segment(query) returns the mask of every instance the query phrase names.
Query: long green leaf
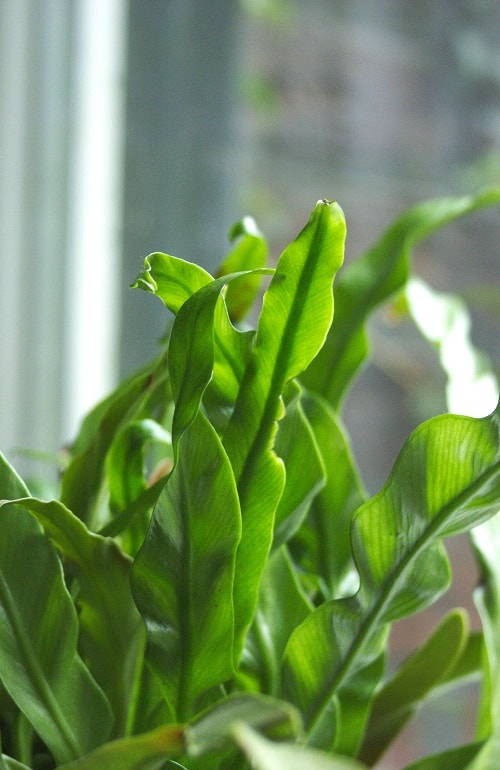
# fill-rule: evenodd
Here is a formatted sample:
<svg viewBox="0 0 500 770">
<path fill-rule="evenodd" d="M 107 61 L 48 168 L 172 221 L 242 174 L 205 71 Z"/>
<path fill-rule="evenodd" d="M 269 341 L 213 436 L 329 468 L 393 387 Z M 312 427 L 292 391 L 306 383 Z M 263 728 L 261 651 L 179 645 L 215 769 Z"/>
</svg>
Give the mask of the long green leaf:
<svg viewBox="0 0 500 770">
<path fill-rule="evenodd" d="M 272 554 L 266 566 L 261 582 L 258 605 L 253 624 L 247 635 L 240 668 L 245 677 L 250 677 L 259 691 L 277 696 L 281 691 L 281 661 L 288 639 L 293 631 L 310 613 L 312 606 L 302 591 L 285 545 Z"/>
<path fill-rule="evenodd" d="M 144 403 L 164 381 L 166 376 L 164 362 L 161 357 L 157 362 L 125 381 L 90 413 L 84 421 L 78 436 L 71 450 L 71 461 L 64 473 L 62 479 L 61 501 L 74 513 L 93 529 L 100 529 L 106 522 L 100 521 L 95 506 L 104 475 L 105 457 L 117 432 L 126 421 L 139 413 Z"/>
<path fill-rule="evenodd" d="M 370 766 L 374 764 L 421 705 L 426 695 L 445 679 L 448 672 L 452 670 L 463 650 L 467 638 L 468 628 L 467 617 L 464 611 L 454 610 L 447 615 L 428 639 L 410 658 L 401 665 L 393 676 L 376 695 L 374 699 L 362 749 L 358 757 Z"/>
<path fill-rule="evenodd" d="M 0 453 L 0 500 L 12 500 L 29 495 L 29 492 L 25 484 L 15 470 L 10 464 L 2 453 Z"/>
<path fill-rule="evenodd" d="M 481 419 L 446 415 L 436 417 L 420 426 L 407 441 L 386 484 L 381 491 L 358 510 L 353 523 L 353 552 L 360 579 L 360 589 L 354 597 L 326 603 L 313 612 L 294 632 L 286 649 L 284 671 L 285 693 L 304 713 L 309 734 L 313 736 L 334 698 L 340 712 L 335 747 L 347 753 L 342 731 L 342 710 L 370 700 L 377 681 L 373 675 L 382 673 L 375 663 L 383 652 L 384 632 L 388 623 L 421 609 L 434 600 L 447 588 L 449 581 L 449 565 L 440 539 L 466 530 L 494 515 L 498 509 L 500 474 L 498 412 L 490 417 Z M 351 736 L 352 747 L 356 747 L 355 736 Z"/>
<path fill-rule="evenodd" d="M 73 604 L 64 583 L 61 566 L 53 547 L 32 515 L 21 507 L 5 503 L 0 511 L 0 676 L 6 688 L 60 764 L 81 756 L 105 741 L 110 732 L 112 719 L 109 703 L 77 653 L 78 620 Z"/>
<path fill-rule="evenodd" d="M 450 749 L 414 762 L 404 768 L 404 770 L 470 770 L 475 765 L 474 760 L 481 751 L 483 743 L 479 741 L 460 746 L 456 748 Z"/>
<path fill-rule="evenodd" d="M 496 770 L 500 753 L 500 558 L 500 516 L 497 515 L 473 531 L 472 538 L 482 573 L 482 582 L 475 594 L 475 601 L 481 616 L 486 649 L 486 658 L 484 664 L 483 685 L 478 726 L 478 738 L 486 739 L 485 745 L 474 762 L 470 765 L 470 770 Z M 497 491 L 499 510 L 500 508 L 500 487 Z"/>
<path fill-rule="evenodd" d="M 300 379 L 307 388 L 323 395 L 334 407 L 338 408 L 347 389 L 368 353 L 368 343 L 365 325 L 372 311 L 404 286 L 409 276 L 411 251 L 418 242 L 449 222 L 480 209 L 500 204 L 500 188 L 482 189 L 470 196 L 432 200 L 417 205 L 407 211 L 389 227 L 377 243 L 359 258 L 348 265 L 339 276 L 335 291 L 336 312 L 335 320 L 321 353 Z"/>
<path fill-rule="evenodd" d="M 217 329 L 223 326 L 224 335 L 231 329 L 234 336 L 240 334 L 229 324 L 224 304 L 221 300 L 221 293 L 227 284 L 249 274 L 245 272 L 221 277 L 202 287 L 183 304 L 177 313 L 171 333 L 169 345 L 169 368 L 175 402 L 175 407 L 172 430 L 174 445 L 182 433 L 191 423 L 197 415 L 203 395 L 214 373 L 215 344 L 217 337 Z M 227 368 L 231 369 L 232 361 L 227 359 Z M 232 358 L 238 350 L 237 346 L 232 352 Z M 221 312 L 216 315 L 216 307 L 220 307 Z"/>
<path fill-rule="evenodd" d="M 178 757 L 183 753 L 184 745 L 184 727 L 173 724 L 160 727 L 146 733 L 122 739 L 107 743 L 78 760 L 61 766 L 60 770 L 159 770 L 170 757 Z"/>
<path fill-rule="evenodd" d="M 219 439 L 209 422 L 200 413 L 178 439 L 178 459 L 155 508 L 149 533 L 135 561 L 132 573 L 132 585 L 137 604 L 147 624 L 149 636 L 149 659 L 162 680 L 165 694 L 177 719 L 184 720 L 195 712 L 199 697 L 212 687 L 230 678 L 233 671 L 233 607 L 232 600 L 235 554 L 240 535 L 240 510 L 232 471 Z"/>
<path fill-rule="evenodd" d="M 367 498 L 355 463 L 345 427 L 327 402 L 316 394 L 306 392 L 302 399 L 303 408 L 321 455 L 326 474 L 326 483 L 313 500 L 309 513 L 301 529 L 290 545 L 291 550 L 301 567 L 308 572 L 319 576 L 326 588 L 326 598 L 337 598 L 341 596 L 351 595 L 357 584 L 357 579 L 354 573 L 352 557 L 350 532 L 354 512 Z"/>
<path fill-rule="evenodd" d="M 325 484 L 325 469 L 319 448 L 316 442 L 314 433 L 305 415 L 300 396 L 301 390 L 297 382 L 293 381 L 293 388 L 288 388 L 292 393 L 289 399 L 285 394 L 286 408 L 284 418 L 280 420 L 274 448 L 276 453 L 284 463 L 287 481 L 278 505 L 275 516 L 273 548 L 277 548 L 291 538 L 299 528 L 308 512 L 311 504 Z M 307 456 L 307 462 L 303 461 Z"/>
<path fill-rule="evenodd" d="M 336 203 L 318 202 L 305 228 L 281 255 L 275 274 L 265 295 L 254 344 L 232 415 L 223 439 L 236 478 L 242 511 L 243 531 L 237 555 L 236 581 L 235 586 L 236 654 L 241 651 L 244 635 L 251 622 L 257 601 L 259 583 L 272 542 L 275 511 L 284 486 L 284 468 L 272 451 L 277 421 L 282 415 L 281 397 L 286 384 L 303 371 L 317 353 L 324 341 L 333 317 L 332 283 L 343 258 L 345 223 L 342 211 Z"/>
<path fill-rule="evenodd" d="M 317 770 L 363 770 L 366 766 L 350 758 L 336 756 L 295 744 L 289 743 L 276 743 L 265 738 L 243 722 L 232 728 L 235 739 L 250 761 L 252 767 L 258 770 Z"/>
<path fill-rule="evenodd" d="M 299 714 L 289 703 L 257 693 L 247 693 L 228 697 L 207 709 L 186 727 L 185 732 L 186 753 L 191 757 L 198 758 L 216 750 L 224 749 L 233 744 L 233 727 L 237 724 L 243 722 L 270 737 L 279 739 L 294 738 L 301 734 L 302 726 Z"/>
<path fill-rule="evenodd" d="M 27 510 L 36 517 L 78 581 L 77 603 L 79 608 L 79 646 L 94 677 L 107 696 L 113 712 L 114 722 L 110 737 L 118 737 L 126 733 L 137 667 L 141 660 L 144 640 L 144 627 L 132 597 L 129 581 L 130 577 L 131 560 L 121 551 L 113 540 L 99 536 L 89 531 L 82 522 L 58 501 L 45 502 L 31 498 L 16 500 L 16 505 Z"/>
</svg>

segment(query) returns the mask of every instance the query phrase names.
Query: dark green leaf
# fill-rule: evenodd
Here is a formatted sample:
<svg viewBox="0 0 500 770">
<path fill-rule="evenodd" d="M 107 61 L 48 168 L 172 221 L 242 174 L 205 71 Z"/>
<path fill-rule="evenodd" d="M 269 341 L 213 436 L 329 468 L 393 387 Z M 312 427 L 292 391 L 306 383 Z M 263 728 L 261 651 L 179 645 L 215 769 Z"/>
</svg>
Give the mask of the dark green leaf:
<svg viewBox="0 0 500 770">
<path fill-rule="evenodd" d="M 159 770 L 169 757 L 176 757 L 182 754 L 184 746 L 183 727 L 174 724 L 162 726 L 144 734 L 128 737 L 105 744 L 78 760 L 61 766 L 60 770 Z"/>
<path fill-rule="evenodd" d="M 299 528 L 307 513 L 311 503 L 325 483 L 325 468 L 312 430 L 305 416 L 300 399 L 301 389 L 294 380 L 292 389 L 295 394 L 291 400 L 287 399 L 285 415 L 279 423 L 274 449 L 277 454 L 284 462 L 287 482 L 277 508 L 275 516 L 275 528 L 273 547 L 277 548 L 290 539 Z"/>
<path fill-rule="evenodd" d="M 292 632 L 310 613 L 312 606 L 302 591 L 285 546 L 273 553 L 268 562 L 262 578 L 259 595 L 259 602 L 253 623 L 246 640 L 241 667 L 246 676 L 250 675 L 258 683 L 260 692 L 277 695 L 281 692 L 281 660 L 288 640 Z"/>
<path fill-rule="evenodd" d="M 117 390 L 97 406 L 84 420 L 79 434 L 71 450 L 72 459 L 63 476 L 62 483 L 61 502 L 93 529 L 100 529 L 107 521 L 100 521 L 94 506 L 103 480 L 105 458 L 118 430 L 130 418 L 140 412 L 140 408 L 156 388 L 163 383 L 166 373 L 161 358 L 158 363 L 147 368 L 139 374 L 133 376 L 120 385 Z"/>
<path fill-rule="evenodd" d="M 52 546 L 33 517 L 21 507 L 9 503 L 0 509 L 0 676 L 6 688 L 59 763 L 72 760 L 86 753 L 104 741 L 110 733 L 112 717 L 108 701 L 77 654 L 78 619 L 73 604 L 64 584 L 61 566 Z"/>
<path fill-rule="evenodd" d="M 121 552 L 115 542 L 90 532 L 81 521 L 57 501 L 46 502 L 28 498 L 17 503 L 35 516 L 44 528 L 46 534 L 61 553 L 78 581 L 79 624 L 80 628 L 79 645 L 93 675 L 104 691 L 111 705 L 114 721 L 111 737 L 116 737 L 125 733 L 137 669 L 141 662 L 144 639 L 144 627 L 132 597 L 129 581 L 131 560 Z"/>
<path fill-rule="evenodd" d="M 326 474 L 326 483 L 314 499 L 306 520 L 291 546 L 292 552 L 305 570 L 319 576 L 327 588 L 327 598 L 336 598 L 352 594 L 357 586 L 357 578 L 354 574 L 352 557 L 350 531 L 354 511 L 367 499 L 353 458 L 346 431 L 340 419 L 333 411 L 327 402 L 315 394 L 306 392 L 302 399 L 303 408 L 312 430 L 321 455 Z"/>
<path fill-rule="evenodd" d="M 496 770 L 500 753 L 500 558 L 500 516 L 497 515 L 473 531 L 472 536 L 482 574 L 482 582 L 474 597 L 482 620 L 486 651 L 486 657 L 484 663 L 483 684 L 478 725 L 477 737 L 487 740 L 476 761 L 471 764 L 471 770 Z M 500 510 L 500 483 L 497 488 L 497 505 Z"/>
<path fill-rule="evenodd" d="M 471 770 L 476 767 L 475 758 L 480 752 L 483 744 L 480 742 L 475 742 L 448 750 L 412 763 L 404 768 L 404 770 Z M 499 755 L 496 755 L 497 760 Z"/>
<path fill-rule="evenodd" d="M 374 699 L 362 749 L 358 757 L 371 766 L 376 762 L 408 721 L 422 704 L 427 694 L 443 681 L 461 655 L 467 638 L 467 617 L 464 611 L 454 610 L 447 615 L 429 638 L 411 657 L 400 666 L 392 678 L 379 690 Z"/>
<path fill-rule="evenodd" d="M 214 430 L 200 412 L 179 438 L 177 461 L 155 508 L 149 533 L 136 559 L 132 573 L 132 585 L 137 604 L 147 624 L 149 637 L 149 658 L 161 678 L 166 696 L 177 719 L 184 720 L 195 712 L 198 700 L 207 690 L 231 677 L 233 669 L 233 608 L 232 599 L 235 553 L 240 534 L 240 512 L 234 480 L 229 462 Z"/>
</svg>

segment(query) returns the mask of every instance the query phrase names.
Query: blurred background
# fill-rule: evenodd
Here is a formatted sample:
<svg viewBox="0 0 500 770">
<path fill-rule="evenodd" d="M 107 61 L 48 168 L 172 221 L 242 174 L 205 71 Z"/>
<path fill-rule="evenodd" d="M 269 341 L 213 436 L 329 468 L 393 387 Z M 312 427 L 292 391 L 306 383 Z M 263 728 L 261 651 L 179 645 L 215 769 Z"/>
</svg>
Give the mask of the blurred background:
<svg viewBox="0 0 500 770">
<path fill-rule="evenodd" d="M 149 251 L 166 251 L 214 270 L 228 249 L 227 230 L 243 214 L 251 214 L 268 237 L 275 257 L 301 229 L 318 197 L 335 198 L 343 206 L 348 222 L 347 260 L 357 256 L 407 205 L 434 196 L 471 192 L 486 183 L 500 183 L 500 3 L 496 0 L 102 0 L 0 0 L 0 446 L 18 468 L 38 469 L 17 448 L 54 452 L 74 435 L 82 414 L 119 380 L 155 353 L 167 319 L 159 301 L 129 288 Z M 396 326 L 385 312 L 372 323 L 373 357 L 347 401 L 345 417 L 368 488 L 373 492 L 382 484 L 404 439 L 418 422 L 444 409 L 443 379 L 432 353 L 406 323 Z M 499 366 L 498 210 L 468 217 L 427 241 L 415 254 L 416 271 L 437 289 L 461 293 L 471 307 L 474 340 Z M 436 707 L 449 715 L 445 731 L 432 713 L 421 718 L 382 766 L 390 770 L 413 756 L 415 741 L 421 753 L 471 736 L 470 717 L 449 702 Z M 469 590 L 476 578 L 460 540 L 451 549 L 462 566 L 456 591 Z M 423 628 L 421 621 L 395 639 L 396 654 L 404 654 L 408 632 L 414 641 Z"/>
</svg>

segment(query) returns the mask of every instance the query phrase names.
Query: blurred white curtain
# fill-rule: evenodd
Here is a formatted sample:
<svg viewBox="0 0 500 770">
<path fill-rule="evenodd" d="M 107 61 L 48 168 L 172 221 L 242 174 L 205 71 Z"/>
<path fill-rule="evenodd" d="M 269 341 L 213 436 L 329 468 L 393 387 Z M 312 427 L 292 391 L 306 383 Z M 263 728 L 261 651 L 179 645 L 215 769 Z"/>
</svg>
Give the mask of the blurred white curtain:
<svg viewBox="0 0 500 770">
<path fill-rule="evenodd" d="M 0 0 L 0 448 L 7 453 L 19 446 L 52 451 L 72 435 L 81 412 L 105 392 L 114 378 L 117 363 L 112 344 L 117 322 L 117 304 L 113 300 L 118 262 L 122 152 L 126 20 L 127 0 L 44 0 L 43 4 L 29 0 Z"/>
</svg>

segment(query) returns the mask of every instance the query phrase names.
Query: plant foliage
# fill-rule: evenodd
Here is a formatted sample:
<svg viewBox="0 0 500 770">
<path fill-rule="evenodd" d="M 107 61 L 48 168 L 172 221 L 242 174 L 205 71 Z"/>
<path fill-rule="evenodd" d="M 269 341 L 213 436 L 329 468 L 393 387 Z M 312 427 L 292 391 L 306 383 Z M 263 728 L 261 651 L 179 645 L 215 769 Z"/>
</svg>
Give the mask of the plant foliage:
<svg viewBox="0 0 500 770">
<path fill-rule="evenodd" d="M 307 770 L 356 770 L 373 766 L 426 698 L 443 688 L 456 687 L 472 674 L 481 676 L 483 684 L 476 741 L 413 764 L 412 770 L 459 768 L 493 770 L 500 745 L 499 661 L 500 657 L 500 540 L 498 517 L 500 495 L 499 408 L 488 416 L 442 414 L 423 423 L 406 441 L 383 488 L 368 499 L 340 416 L 343 399 L 368 354 L 367 321 L 376 307 L 406 291 L 406 304 L 417 325 L 439 350 L 451 393 L 458 394 L 462 373 L 455 356 L 468 360 L 467 389 L 473 397 L 486 380 L 494 390 L 494 380 L 471 347 L 468 331 L 455 335 L 466 310 L 456 299 L 435 294 L 411 277 L 410 250 L 419 240 L 455 218 L 500 202 L 500 191 L 487 190 L 470 197 L 432 201 L 408 210 L 366 254 L 342 269 L 346 229 L 343 212 L 335 201 L 319 200 L 305 226 L 272 268 L 266 266 L 267 243 L 248 217 L 232 230 L 232 249 L 214 278 L 196 265 L 159 252 L 148 256 L 134 286 L 156 295 L 174 316 L 161 355 L 123 383 L 86 417 L 70 449 L 56 500 L 37 500 L 4 457 L 0 462 L 0 770 L 59 768 L 66 770 L 150 770 L 173 767 L 201 770 Z M 385 675 L 391 624 L 434 603 L 450 585 L 451 573 L 444 540 L 475 527 L 473 541 L 483 578 L 477 599 L 485 631 L 470 633 L 465 610 L 454 610 L 391 676 Z M 256 325 L 246 324 L 264 278 L 267 283 Z"/>
</svg>

